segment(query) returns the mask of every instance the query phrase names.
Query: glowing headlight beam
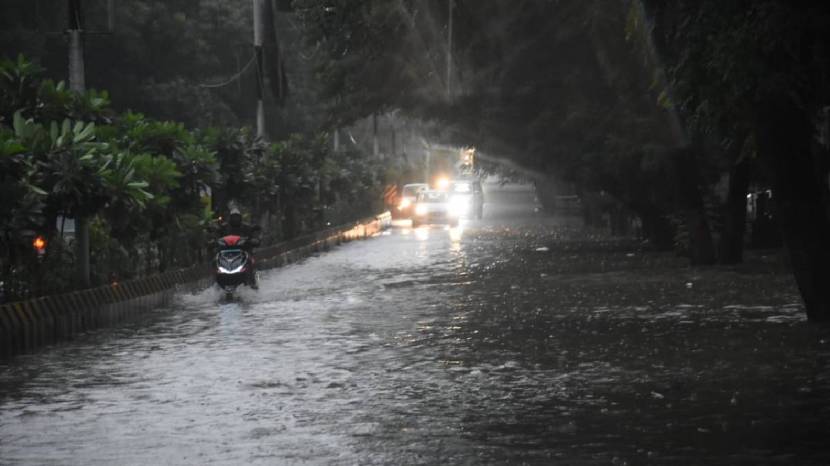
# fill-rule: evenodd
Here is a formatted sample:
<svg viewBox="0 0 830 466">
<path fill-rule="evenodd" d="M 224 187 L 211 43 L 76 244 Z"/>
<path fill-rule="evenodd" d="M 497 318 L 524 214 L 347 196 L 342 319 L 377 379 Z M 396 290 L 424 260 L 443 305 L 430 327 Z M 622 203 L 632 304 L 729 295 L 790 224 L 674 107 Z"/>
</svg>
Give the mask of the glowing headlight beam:
<svg viewBox="0 0 830 466">
<path fill-rule="evenodd" d="M 454 216 L 461 216 L 467 213 L 469 209 L 470 205 L 470 200 L 468 196 L 455 196 L 450 199 L 448 210 L 449 213 Z"/>
</svg>

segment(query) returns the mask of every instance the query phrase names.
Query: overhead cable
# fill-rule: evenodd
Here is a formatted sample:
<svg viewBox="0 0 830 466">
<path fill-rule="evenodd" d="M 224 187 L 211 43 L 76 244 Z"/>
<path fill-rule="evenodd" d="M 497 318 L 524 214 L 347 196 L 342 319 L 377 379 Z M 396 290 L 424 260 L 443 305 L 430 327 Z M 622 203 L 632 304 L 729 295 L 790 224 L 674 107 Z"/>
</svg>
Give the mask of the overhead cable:
<svg viewBox="0 0 830 466">
<path fill-rule="evenodd" d="M 256 55 L 253 55 L 246 65 L 238 72 L 234 75 L 224 82 L 215 84 L 199 84 L 199 87 L 208 88 L 217 88 L 226 86 L 232 83 L 241 77 L 247 70 L 256 60 Z"/>
</svg>

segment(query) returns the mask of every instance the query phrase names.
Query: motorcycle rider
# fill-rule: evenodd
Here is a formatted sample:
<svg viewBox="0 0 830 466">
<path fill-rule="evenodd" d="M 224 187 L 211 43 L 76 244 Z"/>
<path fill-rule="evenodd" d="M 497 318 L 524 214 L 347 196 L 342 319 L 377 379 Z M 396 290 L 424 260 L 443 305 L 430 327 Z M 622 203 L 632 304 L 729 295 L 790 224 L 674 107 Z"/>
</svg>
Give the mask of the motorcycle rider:
<svg viewBox="0 0 830 466">
<path fill-rule="evenodd" d="M 258 235 L 260 228 L 243 222 L 241 211 L 235 206 L 230 209 L 227 222 L 221 221 L 218 226 L 218 235 L 222 237 L 230 235 L 234 235 L 239 236 L 245 239 L 245 244 L 244 249 L 250 254 L 249 284 L 252 289 L 258 289 L 258 284 L 254 257 L 252 251 L 254 247 L 259 246 L 260 242 Z"/>
</svg>

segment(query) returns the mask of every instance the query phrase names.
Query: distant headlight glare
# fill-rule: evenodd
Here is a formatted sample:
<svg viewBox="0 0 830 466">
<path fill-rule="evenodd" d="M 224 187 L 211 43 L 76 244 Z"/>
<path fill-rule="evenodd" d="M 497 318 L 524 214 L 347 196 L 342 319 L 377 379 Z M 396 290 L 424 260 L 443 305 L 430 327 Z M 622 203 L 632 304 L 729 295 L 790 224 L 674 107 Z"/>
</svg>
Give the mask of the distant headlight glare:
<svg viewBox="0 0 830 466">
<path fill-rule="evenodd" d="M 461 216 L 467 213 L 470 205 L 470 200 L 468 196 L 455 196 L 450 199 L 448 209 L 449 213 L 454 216 Z"/>
</svg>

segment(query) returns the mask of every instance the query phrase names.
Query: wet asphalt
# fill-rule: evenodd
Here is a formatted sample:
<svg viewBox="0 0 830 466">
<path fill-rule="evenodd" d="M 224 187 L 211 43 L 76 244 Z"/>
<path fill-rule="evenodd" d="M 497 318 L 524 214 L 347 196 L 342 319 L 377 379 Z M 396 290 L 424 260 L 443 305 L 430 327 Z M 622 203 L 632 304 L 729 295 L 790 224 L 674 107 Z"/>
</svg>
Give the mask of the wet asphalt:
<svg viewBox="0 0 830 466">
<path fill-rule="evenodd" d="M 144 320 L 102 330 L 0 363 L 0 464 L 708 464 L 830 464 L 830 330 L 807 323 L 791 278 L 766 256 L 758 256 L 758 267 L 691 269 L 675 258 L 648 252 L 635 243 L 610 241 L 582 230 L 574 217 L 543 217 L 520 189 L 485 207 L 485 218 L 451 229 L 441 226 L 411 230 L 405 221 L 373 239 L 349 244 L 284 268 L 263 272 L 259 292 L 243 291 L 238 301 L 226 303 L 215 289 L 179 295 L 170 307 L 153 311 Z"/>
</svg>

